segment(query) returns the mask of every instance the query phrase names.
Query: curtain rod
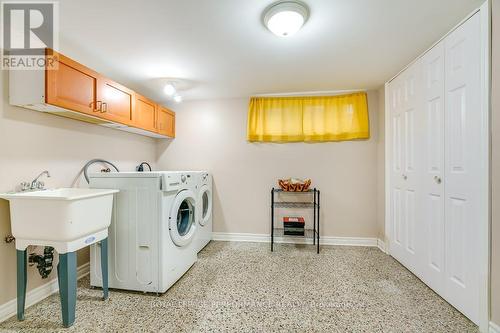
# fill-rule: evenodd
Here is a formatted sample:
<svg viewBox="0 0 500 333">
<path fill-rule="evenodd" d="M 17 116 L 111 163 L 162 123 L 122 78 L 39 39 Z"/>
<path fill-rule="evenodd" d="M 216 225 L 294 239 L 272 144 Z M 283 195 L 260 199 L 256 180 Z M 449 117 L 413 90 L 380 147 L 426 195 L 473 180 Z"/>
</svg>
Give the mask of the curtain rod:
<svg viewBox="0 0 500 333">
<path fill-rule="evenodd" d="M 358 92 L 367 92 L 367 89 L 354 89 L 350 90 L 343 90 L 323 91 L 319 91 L 299 92 L 277 93 L 261 94 L 257 94 L 251 96 L 255 97 L 290 97 L 313 96 L 318 96 L 337 95 L 353 93 Z"/>
</svg>

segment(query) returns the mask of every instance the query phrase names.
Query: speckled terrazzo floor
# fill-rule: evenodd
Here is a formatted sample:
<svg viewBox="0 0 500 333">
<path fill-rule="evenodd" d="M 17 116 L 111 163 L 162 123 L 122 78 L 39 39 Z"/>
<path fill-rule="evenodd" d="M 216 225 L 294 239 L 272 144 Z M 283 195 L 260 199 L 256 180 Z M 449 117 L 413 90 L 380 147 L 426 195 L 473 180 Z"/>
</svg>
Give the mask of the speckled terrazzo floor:
<svg viewBox="0 0 500 333">
<path fill-rule="evenodd" d="M 375 248 L 323 246 L 320 255 L 315 254 L 313 246 L 281 244 L 277 245 L 275 253 L 270 253 L 268 244 L 212 242 L 200 253 L 198 262 L 166 293 L 160 297 L 130 292 L 112 291 L 108 301 L 100 301 L 101 291 L 90 289 L 88 277 L 79 281 L 76 324 L 72 327 L 64 330 L 61 326 L 59 299 L 57 294 L 27 309 L 25 322 L 18 322 L 13 317 L 0 325 L 0 332 L 260 332 L 477 332 L 477 327 L 444 301 L 392 258 Z"/>
</svg>

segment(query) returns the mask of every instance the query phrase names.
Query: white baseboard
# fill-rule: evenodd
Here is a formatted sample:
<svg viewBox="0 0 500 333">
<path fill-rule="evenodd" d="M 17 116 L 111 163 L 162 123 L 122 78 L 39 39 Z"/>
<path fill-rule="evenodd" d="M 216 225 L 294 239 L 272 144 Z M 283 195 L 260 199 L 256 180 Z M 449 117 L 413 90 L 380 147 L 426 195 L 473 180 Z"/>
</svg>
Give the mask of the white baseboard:
<svg viewBox="0 0 500 333">
<path fill-rule="evenodd" d="M 356 246 L 378 247 L 385 253 L 385 243 L 377 238 L 359 237 L 332 237 L 322 236 L 320 239 L 320 245 L 333 245 Z M 212 239 L 216 241 L 252 242 L 259 242 L 266 243 L 270 242 L 270 236 L 267 234 L 236 233 L 235 233 L 212 232 Z M 288 237 L 275 237 L 275 242 L 278 243 L 307 244 L 312 244 L 312 239 L 308 238 L 286 236 Z"/>
<path fill-rule="evenodd" d="M 90 262 L 88 262 L 78 267 L 77 268 L 77 278 L 78 280 L 90 274 Z"/>
<path fill-rule="evenodd" d="M 57 279 L 56 277 L 49 282 L 30 291 L 26 292 L 26 308 L 27 308 L 41 301 L 47 297 L 59 291 Z M 4 321 L 17 313 L 17 300 L 16 298 L 1 305 L 0 306 L 0 322 Z M 89 274 L 90 270 L 90 265 L 91 264 L 87 263 L 82 265 L 77 268 L 77 278 L 80 279 L 85 276 Z"/>
<path fill-rule="evenodd" d="M 383 252 L 387 254 L 388 254 L 388 250 L 387 249 L 386 244 L 383 240 L 379 239 L 377 239 L 377 247 Z"/>
<path fill-rule="evenodd" d="M 495 322 L 490 322 L 489 325 L 489 333 L 500 333 L 500 325 L 493 323 Z"/>
</svg>

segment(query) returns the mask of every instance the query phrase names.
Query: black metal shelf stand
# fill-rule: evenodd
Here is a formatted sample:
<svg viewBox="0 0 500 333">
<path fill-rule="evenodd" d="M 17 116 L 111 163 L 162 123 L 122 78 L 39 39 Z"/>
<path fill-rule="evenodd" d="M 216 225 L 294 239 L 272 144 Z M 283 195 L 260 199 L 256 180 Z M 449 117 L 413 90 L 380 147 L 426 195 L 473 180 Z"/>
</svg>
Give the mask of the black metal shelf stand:
<svg viewBox="0 0 500 333">
<path fill-rule="evenodd" d="M 319 255 L 320 248 L 320 191 L 315 188 L 304 192 L 287 192 L 280 189 L 272 188 L 271 193 L 271 251 L 274 251 L 274 242 L 276 237 L 309 238 L 313 238 L 313 245 L 316 245 L 316 250 Z M 305 230 L 305 236 L 285 236 L 282 228 L 275 228 L 275 208 L 313 208 L 313 228 Z M 302 201 L 298 202 L 282 201 L 275 201 L 275 193 L 298 194 L 298 195 L 307 194 L 313 194 L 313 201 Z"/>
</svg>

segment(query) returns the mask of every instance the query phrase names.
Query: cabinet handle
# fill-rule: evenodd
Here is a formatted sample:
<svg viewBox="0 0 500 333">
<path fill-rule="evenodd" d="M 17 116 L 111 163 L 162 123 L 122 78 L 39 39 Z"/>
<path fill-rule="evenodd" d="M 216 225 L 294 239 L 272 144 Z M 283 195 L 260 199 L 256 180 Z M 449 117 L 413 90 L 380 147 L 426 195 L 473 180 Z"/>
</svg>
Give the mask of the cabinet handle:
<svg viewBox="0 0 500 333">
<path fill-rule="evenodd" d="M 101 108 L 100 112 L 103 113 L 107 112 L 107 104 L 108 103 L 104 102 L 102 104 L 102 110 Z"/>
<path fill-rule="evenodd" d="M 102 103 L 101 101 L 95 101 L 97 102 L 92 101 L 89 105 L 93 110 L 91 111 L 96 112 L 100 111 Z M 94 108 L 93 106 L 95 105 L 96 107 Z"/>
<path fill-rule="evenodd" d="M 440 177 L 436 176 L 434 176 L 434 179 L 437 184 L 441 184 L 442 181 Z"/>
<path fill-rule="evenodd" d="M 403 174 L 402 177 L 404 180 L 407 180 L 408 177 L 406 177 L 408 176 Z"/>
</svg>

